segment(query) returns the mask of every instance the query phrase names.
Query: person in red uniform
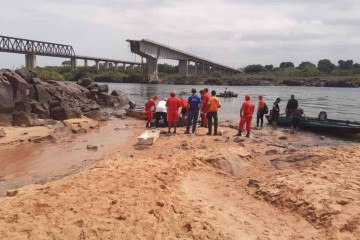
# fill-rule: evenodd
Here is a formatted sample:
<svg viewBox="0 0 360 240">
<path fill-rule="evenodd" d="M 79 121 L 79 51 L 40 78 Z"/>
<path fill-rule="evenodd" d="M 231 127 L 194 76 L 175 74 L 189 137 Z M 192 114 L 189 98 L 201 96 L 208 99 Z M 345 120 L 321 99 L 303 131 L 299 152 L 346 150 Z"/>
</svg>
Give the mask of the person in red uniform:
<svg viewBox="0 0 360 240">
<path fill-rule="evenodd" d="M 185 98 L 180 98 L 181 104 L 181 114 L 182 118 L 181 119 L 182 121 L 181 126 L 182 126 L 186 125 L 188 112 L 188 100 Z"/>
<path fill-rule="evenodd" d="M 203 122 L 202 125 L 207 128 L 208 126 L 208 122 L 207 115 L 209 108 L 208 101 L 209 103 L 210 95 L 208 91 L 208 88 L 205 88 L 204 91 L 204 93 L 202 97 L 202 105 L 201 109 Z"/>
<path fill-rule="evenodd" d="M 250 96 L 248 95 L 245 96 L 245 101 L 242 106 L 240 110 L 240 116 L 241 120 L 240 120 L 238 132 L 237 136 L 241 136 L 241 133 L 245 124 L 246 124 L 246 129 L 247 133 L 246 137 L 250 137 L 251 127 L 251 123 L 253 115 L 255 108 L 255 104 L 250 101 Z"/>
<path fill-rule="evenodd" d="M 148 102 L 145 105 L 145 111 L 147 116 L 147 120 L 146 127 L 149 128 L 151 127 L 151 123 L 153 119 L 155 106 L 155 102 L 158 98 L 158 96 L 154 96 L 150 98 L 149 98 Z"/>
<path fill-rule="evenodd" d="M 177 122 L 179 121 L 179 108 L 181 107 L 181 103 L 180 99 L 176 97 L 176 92 L 174 91 L 173 90 L 170 94 L 170 98 L 168 98 L 166 103 L 168 118 L 168 133 L 170 133 L 171 127 L 173 124 L 174 128 L 174 132 L 172 133 L 176 133 Z"/>
</svg>

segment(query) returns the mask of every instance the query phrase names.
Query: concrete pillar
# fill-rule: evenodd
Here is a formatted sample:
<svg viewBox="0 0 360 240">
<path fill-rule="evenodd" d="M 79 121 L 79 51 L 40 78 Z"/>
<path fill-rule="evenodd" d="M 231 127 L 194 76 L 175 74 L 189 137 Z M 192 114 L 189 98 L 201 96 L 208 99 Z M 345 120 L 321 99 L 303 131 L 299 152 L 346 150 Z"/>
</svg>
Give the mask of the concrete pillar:
<svg viewBox="0 0 360 240">
<path fill-rule="evenodd" d="M 95 66 L 96 70 L 99 70 L 99 61 L 95 61 Z"/>
<path fill-rule="evenodd" d="M 88 67 L 88 60 L 86 59 L 84 59 L 84 66 L 87 67 Z"/>
<path fill-rule="evenodd" d="M 25 57 L 25 64 L 26 68 L 31 69 L 35 68 L 36 66 L 36 55 L 34 54 L 26 54 Z"/>
<path fill-rule="evenodd" d="M 114 63 L 115 70 L 116 69 L 118 69 L 118 63 Z"/>
<path fill-rule="evenodd" d="M 130 68 L 133 69 L 134 69 L 134 64 L 130 64 Z"/>
<path fill-rule="evenodd" d="M 195 67 L 194 73 L 195 75 L 193 76 L 197 76 L 197 67 L 198 63 L 196 61 L 195 64 L 194 68 Z"/>
<path fill-rule="evenodd" d="M 72 70 L 76 70 L 77 65 L 77 61 L 76 58 L 72 57 L 74 58 L 71 58 L 71 68 Z"/>
<path fill-rule="evenodd" d="M 206 63 L 202 62 L 202 73 L 204 76 L 205 72 L 205 64 Z"/>
<path fill-rule="evenodd" d="M 158 76 L 158 72 L 157 65 L 158 62 L 156 58 L 147 58 L 147 71 L 148 75 L 157 77 Z"/>
<path fill-rule="evenodd" d="M 109 69 L 109 62 L 105 62 L 104 67 L 105 69 Z"/>
<path fill-rule="evenodd" d="M 179 60 L 178 70 L 180 75 L 188 77 L 186 76 L 189 76 L 188 61 L 186 60 Z"/>
<path fill-rule="evenodd" d="M 124 70 L 126 70 L 126 64 L 124 62 L 123 65 Z"/>
</svg>

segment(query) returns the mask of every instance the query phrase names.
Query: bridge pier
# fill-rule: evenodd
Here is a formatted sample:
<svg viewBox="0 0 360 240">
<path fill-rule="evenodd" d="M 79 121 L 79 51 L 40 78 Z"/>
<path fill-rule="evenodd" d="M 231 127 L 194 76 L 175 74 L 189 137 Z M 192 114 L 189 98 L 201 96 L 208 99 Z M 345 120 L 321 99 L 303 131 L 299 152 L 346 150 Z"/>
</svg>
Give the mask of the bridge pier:
<svg viewBox="0 0 360 240">
<path fill-rule="evenodd" d="M 178 71 L 179 74 L 183 76 L 187 76 L 185 77 L 189 76 L 188 61 L 186 60 L 179 60 Z"/>
<path fill-rule="evenodd" d="M 96 70 L 99 70 L 99 61 L 95 61 L 95 66 Z"/>
<path fill-rule="evenodd" d="M 77 65 L 76 60 L 77 62 L 76 58 L 71 58 L 71 68 L 72 70 L 76 70 Z"/>
<path fill-rule="evenodd" d="M 84 66 L 87 67 L 88 67 L 88 63 L 87 59 L 84 59 Z"/>
<path fill-rule="evenodd" d="M 26 68 L 31 69 L 35 68 L 36 66 L 36 55 L 34 54 L 26 54 L 25 57 L 25 64 Z"/>
<path fill-rule="evenodd" d="M 104 68 L 107 69 L 109 69 L 109 62 L 105 62 L 104 64 Z"/>
<path fill-rule="evenodd" d="M 157 77 L 158 75 L 158 70 L 157 65 L 158 63 L 156 58 L 147 58 L 147 69 L 148 75 Z"/>
</svg>

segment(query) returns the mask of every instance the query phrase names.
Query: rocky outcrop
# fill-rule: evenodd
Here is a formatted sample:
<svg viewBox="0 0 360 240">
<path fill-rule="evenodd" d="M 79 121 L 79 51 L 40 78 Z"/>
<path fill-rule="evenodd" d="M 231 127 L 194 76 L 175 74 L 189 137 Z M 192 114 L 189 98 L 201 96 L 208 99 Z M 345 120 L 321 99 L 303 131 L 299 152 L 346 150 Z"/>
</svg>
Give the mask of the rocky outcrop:
<svg viewBox="0 0 360 240">
<path fill-rule="evenodd" d="M 34 126 L 38 123 L 38 118 L 43 119 L 51 118 L 57 120 L 63 120 L 71 118 L 77 118 L 84 115 L 97 120 L 103 120 L 109 117 L 101 111 L 100 106 L 116 106 L 126 104 L 128 101 L 126 95 L 120 91 L 115 91 L 112 95 L 108 94 L 109 88 L 107 85 L 99 85 L 90 78 L 85 78 L 80 80 L 76 83 L 72 82 L 62 82 L 51 80 L 45 82 L 38 78 L 32 73 L 24 69 L 13 72 L 8 70 L 0 71 L 0 125 Z"/>
<path fill-rule="evenodd" d="M 6 77 L 0 75 L 0 125 L 9 125 L 10 122 L 11 124 L 12 118 L 12 113 L 14 108 L 13 89 L 10 83 L 7 79 Z"/>
</svg>

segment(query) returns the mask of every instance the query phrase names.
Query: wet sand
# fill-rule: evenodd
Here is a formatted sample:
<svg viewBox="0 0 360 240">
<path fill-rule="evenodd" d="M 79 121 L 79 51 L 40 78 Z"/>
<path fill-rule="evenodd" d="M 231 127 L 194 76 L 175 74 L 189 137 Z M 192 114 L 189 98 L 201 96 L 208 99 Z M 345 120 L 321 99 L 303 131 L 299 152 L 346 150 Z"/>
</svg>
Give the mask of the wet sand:
<svg viewBox="0 0 360 240">
<path fill-rule="evenodd" d="M 291 134 L 280 129 L 274 132 L 265 129 L 255 131 L 250 139 L 234 139 L 237 130 L 222 126 L 222 136 L 205 136 L 206 129 L 201 128 L 197 135 L 187 135 L 181 134 L 172 135 L 162 134 L 152 147 L 136 146 L 136 137 L 144 131 L 143 122 L 128 119 L 122 121 L 132 133 L 127 142 L 120 143 L 113 152 L 108 154 L 95 165 L 78 173 L 63 179 L 39 185 L 30 185 L 19 189 L 15 196 L 0 198 L 0 239 L 7 239 L 360 239 L 360 205 L 360 144 L 331 138 L 320 139 L 318 135 L 306 133 Z"/>
<path fill-rule="evenodd" d="M 4 194 L 9 189 L 18 188 L 31 183 L 43 183 L 65 177 L 80 171 L 88 167 L 93 165 L 102 159 L 105 154 L 111 154 L 116 147 L 127 141 L 131 133 L 121 121 L 117 119 L 113 119 L 101 124 L 100 128 L 85 134 L 72 135 L 62 138 L 55 142 L 45 141 L 38 143 L 31 142 L 24 144 L 15 140 L 24 137 L 44 137 L 51 136 L 54 132 L 45 127 L 38 127 L 35 129 L 30 128 L 26 129 L 14 129 L 18 132 L 25 132 L 28 134 L 20 133 L 12 133 L 13 141 L 6 139 L 10 143 L 20 143 L 20 145 L 6 144 L 0 147 L 1 151 L 0 162 L 0 196 Z M 87 145 L 97 146 L 97 150 L 88 150 Z"/>
</svg>

